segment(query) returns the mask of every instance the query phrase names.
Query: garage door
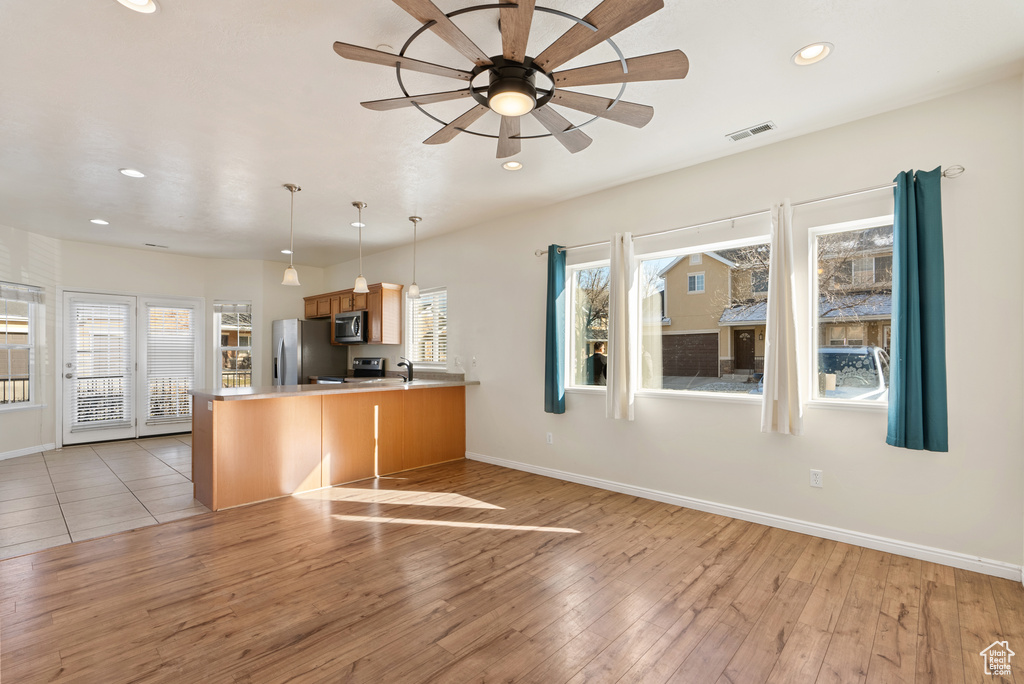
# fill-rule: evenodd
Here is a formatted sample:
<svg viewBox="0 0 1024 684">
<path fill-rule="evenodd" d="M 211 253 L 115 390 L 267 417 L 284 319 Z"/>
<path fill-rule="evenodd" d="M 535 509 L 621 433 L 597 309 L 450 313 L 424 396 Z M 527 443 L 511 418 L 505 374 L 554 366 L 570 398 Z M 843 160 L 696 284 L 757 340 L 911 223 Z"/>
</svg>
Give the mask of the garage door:
<svg viewBox="0 0 1024 684">
<path fill-rule="evenodd" d="M 663 364 L 663 372 L 664 376 L 709 377 L 719 377 L 719 337 L 717 333 L 701 333 L 699 334 L 664 335 L 662 352 Z"/>
</svg>

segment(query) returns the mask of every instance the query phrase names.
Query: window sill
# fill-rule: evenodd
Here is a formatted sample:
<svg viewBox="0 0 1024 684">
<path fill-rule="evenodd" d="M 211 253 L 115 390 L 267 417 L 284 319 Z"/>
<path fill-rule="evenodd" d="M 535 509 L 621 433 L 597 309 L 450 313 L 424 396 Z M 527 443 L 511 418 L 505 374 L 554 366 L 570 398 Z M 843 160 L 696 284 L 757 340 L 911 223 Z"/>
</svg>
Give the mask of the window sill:
<svg viewBox="0 0 1024 684">
<path fill-rule="evenodd" d="M 761 395 L 736 394 L 713 392 L 704 392 L 688 390 L 664 390 L 646 389 L 636 391 L 636 397 L 651 398 L 657 398 L 680 399 L 692 401 L 707 401 L 740 404 L 761 404 Z"/>
<path fill-rule="evenodd" d="M 574 393 L 579 394 L 600 394 L 602 395 L 606 393 L 606 386 L 575 386 L 571 387 L 567 387 L 564 391 L 568 394 Z"/>
<path fill-rule="evenodd" d="M 48 406 L 45 404 L 32 403 L 28 404 L 23 404 L 7 406 L 0 406 L 0 414 L 11 412 L 17 412 L 27 410 L 40 409 L 44 409 Z"/>
<path fill-rule="evenodd" d="M 878 402 L 843 400 L 819 399 L 813 399 L 806 402 L 809 408 L 819 409 L 849 411 L 849 410 L 862 411 L 876 413 L 880 412 L 885 413 L 888 411 L 888 402 Z"/>
</svg>

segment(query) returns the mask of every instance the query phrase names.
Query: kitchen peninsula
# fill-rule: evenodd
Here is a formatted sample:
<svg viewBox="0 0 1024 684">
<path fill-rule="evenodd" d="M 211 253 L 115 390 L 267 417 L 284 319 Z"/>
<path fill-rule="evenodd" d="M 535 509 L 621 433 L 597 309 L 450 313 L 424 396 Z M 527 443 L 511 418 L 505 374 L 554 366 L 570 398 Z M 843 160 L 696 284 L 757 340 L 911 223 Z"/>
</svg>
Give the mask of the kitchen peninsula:
<svg viewBox="0 0 1024 684">
<path fill-rule="evenodd" d="M 212 511 L 463 458 L 465 454 L 465 387 L 478 382 L 435 380 L 416 380 L 408 383 L 391 381 L 333 385 L 299 385 L 193 391 L 193 468 L 194 496 Z"/>
</svg>

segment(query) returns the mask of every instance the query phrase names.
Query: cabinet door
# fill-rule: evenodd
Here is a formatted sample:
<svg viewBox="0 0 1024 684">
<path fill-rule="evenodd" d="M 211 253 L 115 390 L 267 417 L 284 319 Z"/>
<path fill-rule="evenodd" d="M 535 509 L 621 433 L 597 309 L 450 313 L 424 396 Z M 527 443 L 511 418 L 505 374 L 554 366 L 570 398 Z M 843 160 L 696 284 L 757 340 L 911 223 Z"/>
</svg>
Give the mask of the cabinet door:
<svg viewBox="0 0 1024 684">
<path fill-rule="evenodd" d="M 317 299 L 306 299 L 305 304 L 304 317 L 308 319 L 317 317 Z"/>
<path fill-rule="evenodd" d="M 341 292 L 341 312 L 351 312 L 353 309 L 353 297 L 351 291 Z"/>
<path fill-rule="evenodd" d="M 367 309 L 367 301 L 368 293 L 353 293 L 352 297 L 353 299 L 352 310 L 356 311 L 363 310 Z"/>
<path fill-rule="evenodd" d="M 330 297 L 321 297 L 317 299 L 317 317 L 327 317 L 331 315 L 331 304 Z"/>
<path fill-rule="evenodd" d="M 341 312 L 341 296 L 333 296 L 330 298 L 331 308 L 331 315 Z"/>
<path fill-rule="evenodd" d="M 367 319 L 367 323 L 369 327 L 367 338 L 368 344 L 380 344 L 383 342 L 381 309 L 382 303 L 382 293 L 379 289 L 375 291 L 371 291 L 368 295 L 363 295 L 366 299 Z"/>
</svg>

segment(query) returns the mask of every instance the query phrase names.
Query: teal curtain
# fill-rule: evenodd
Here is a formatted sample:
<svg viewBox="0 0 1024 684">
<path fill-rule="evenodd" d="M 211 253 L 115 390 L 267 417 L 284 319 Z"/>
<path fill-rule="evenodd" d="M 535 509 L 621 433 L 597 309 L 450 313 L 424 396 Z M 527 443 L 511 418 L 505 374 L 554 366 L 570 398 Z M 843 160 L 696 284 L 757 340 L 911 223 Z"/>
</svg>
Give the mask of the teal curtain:
<svg viewBox="0 0 1024 684">
<path fill-rule="evenodd" d="M 564 350 L 565 340 L 565 289 L 566 255 L 561 246 L 552 244 L 548 249 L 548 271 L 546 317 L 545 374 L 545 413 L 561 414 L 565 412 Z"/>
<path fill-rule="evenodd" d="M 903 172 L 896 177 L 893 260 L 893 297 L 890 382 L 887 443 L 894 446 L 940 452 L 948 451 L 947 399 L 945 346 L 943 250 L 940 187 L 941 171 L 937 168 L 928 172 Z"/>
</svg>

